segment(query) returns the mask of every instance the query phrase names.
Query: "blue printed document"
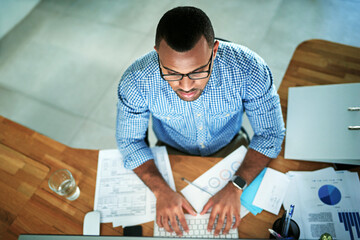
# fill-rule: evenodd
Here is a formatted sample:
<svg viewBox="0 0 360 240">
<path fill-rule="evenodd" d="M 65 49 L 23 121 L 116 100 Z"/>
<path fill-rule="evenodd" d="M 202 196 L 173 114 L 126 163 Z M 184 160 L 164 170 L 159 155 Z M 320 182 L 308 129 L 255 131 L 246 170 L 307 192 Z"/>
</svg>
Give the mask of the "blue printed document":
<svg viewBox="0 0 360 240">
<path fill-rule="evenodd" d="M 265 174 L 267 168 L 264 168 L 260 174 L 252 181 L 250 185 L 246 188 L 245 189 L 241 197 L 241 204 L 253 214 L 256 215 L 259 213 L 261 213 L 263 209 L 252 204 L 255 198 L 257 192 Z"/>
</svg>

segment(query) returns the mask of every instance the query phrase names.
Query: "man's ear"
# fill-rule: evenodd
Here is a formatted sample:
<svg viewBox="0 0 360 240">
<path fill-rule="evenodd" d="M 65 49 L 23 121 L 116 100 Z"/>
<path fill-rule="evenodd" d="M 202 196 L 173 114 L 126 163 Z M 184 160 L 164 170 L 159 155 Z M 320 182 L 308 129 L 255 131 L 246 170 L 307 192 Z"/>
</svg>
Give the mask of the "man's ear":
<svg viewBox="0 0 360 240">
<path fill-rule="evenodd" d="M 217 39 L 214 43 L 213 52 L 213 58 L 215 58 L 218 50 L 219 45 L 219 41 Z"/>
</svg>

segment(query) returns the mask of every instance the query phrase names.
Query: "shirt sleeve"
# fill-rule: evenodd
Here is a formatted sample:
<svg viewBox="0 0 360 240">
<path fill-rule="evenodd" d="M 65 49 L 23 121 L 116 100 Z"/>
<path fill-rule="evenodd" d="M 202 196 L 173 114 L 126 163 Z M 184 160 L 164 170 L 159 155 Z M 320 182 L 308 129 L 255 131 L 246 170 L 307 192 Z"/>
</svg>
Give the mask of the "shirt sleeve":
<svg viewBox="0 0 360 240">
<path fill-rule="evenodd" d="M 145 142 L 146 133 L 148 128 L 149 118 L 150 113 L 146 103 L 138 88 L 137 88 L 135 80 L 131 73 L 125 72 L 120 82 L 118 89 L 117 119 L 116 128 L 116 138 L 118 147 L 124 158 L 124 167 L 128 169 L 133 169 L 139 166 L 148 160 L 153 159 L 153 155 L 149 147 Z"/>
<path fill-rule="evenodd" d="M 271 158 L 276 158 L 281 150 L 281 145 L 285 134 L 285 130 L 279 97 L 274 86 L 271 71 L 264 61 L 256 55 L 251 65 L 249 77 L 247 83 L 246 94 L 244 102 L 244 105 L 246 113 L 254 131 L 254 135 L 250 143 L 249 147 Z"/>
</svg>

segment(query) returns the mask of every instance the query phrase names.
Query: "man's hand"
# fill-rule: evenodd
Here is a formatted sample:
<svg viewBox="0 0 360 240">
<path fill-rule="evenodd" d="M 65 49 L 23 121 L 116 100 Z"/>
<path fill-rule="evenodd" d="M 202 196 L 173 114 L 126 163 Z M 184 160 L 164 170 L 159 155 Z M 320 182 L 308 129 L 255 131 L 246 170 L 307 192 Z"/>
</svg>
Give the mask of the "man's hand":
<svg viewBox="0 0 360 240">
<path fill-rule="evenodd" d="M 225 187 L 212 197 L 209 200 L 205 205 L 201 213 L 201 215 L 205 214 L 212 206 L 212 210 L 210 215 L 209 222 L 207 228 L 208 232 L 212 230 L 216 217 L 218 217 L 217 223 L 214 234 L 215 236 L 219 235 L 220 231 L 222 228 L 226 218 L 226 224 L 224 229 L 222 233 L 227 235 L 232 225 L 233 217 L 235 217 L 235 222 L 232 228 L 236 228 L 239 226 L 241 218 L 240 217 L 240 206 L 241 208 L 240 198 L 243 191 L 235 187 L 232 183 L 228 183 Z"/>
<path fill-rule="evenodd" d="M 185 231 L 188 233 L 189 229 L 185 219 L 183 208 L 190 214 L 195 216 L 196 212 L 192 208 L 186 199 L 178 193 L 171 190 L 167 190 L 169 191 L 158 193 L 156 195 L 157 199 L 156 208 L 157 213 L 156 214 L 156 222 L 159 227 L 164 227 L 166 231 L 171 232 L 175 231 L 178 236 L 182 236 L 182 232 L 178 224 L 177 219 L 178 218 L 180 223 Z"/>
<path fill-rule="evenodd" d="M 178 218 L 185 231 L 189 229 L 186 223 L 183 208 L 192 215 L 196 215 L 195 211 L 192 208 L 188 202 L 178 193 L 173 191 L 168 185 L 161 175 L 154 162 L 154 160 L 149 160 L 144 163 L 135 169 L 134 171 L 141 179 L 153 192 L 157 200 L 156 207 L 157 214 L 156 215 L 156 221 L 159 227 L 164 227 L 166 231 L 171 232 L 175 231 L 177 235 L 181 236 L 182 232 L 180 229 L 176 218 Z"/>
</svg>

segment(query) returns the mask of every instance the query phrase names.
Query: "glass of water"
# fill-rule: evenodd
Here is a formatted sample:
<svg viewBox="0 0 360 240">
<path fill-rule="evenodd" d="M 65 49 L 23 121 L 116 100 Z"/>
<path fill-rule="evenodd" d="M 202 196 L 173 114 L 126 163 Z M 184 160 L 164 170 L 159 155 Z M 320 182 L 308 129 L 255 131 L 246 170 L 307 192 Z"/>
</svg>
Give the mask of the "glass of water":
<svg viewBox="0 0 360 240">
<path fill-rule="evenodd" d="M 65 196 L 68 200 L 72 201 L 77 199 L 78 198 L 80 194 L 80 190 L 78 186 L 76 184 L 74 179 L 72 175 L 68 170 L 64 169 L 60 169 L 60 170 L 55 171 L 50 177 L 48 182 L 50 189 L 54 191 L 56 193 L 62 196 Z"/>
</svg>

